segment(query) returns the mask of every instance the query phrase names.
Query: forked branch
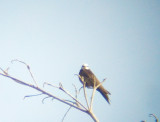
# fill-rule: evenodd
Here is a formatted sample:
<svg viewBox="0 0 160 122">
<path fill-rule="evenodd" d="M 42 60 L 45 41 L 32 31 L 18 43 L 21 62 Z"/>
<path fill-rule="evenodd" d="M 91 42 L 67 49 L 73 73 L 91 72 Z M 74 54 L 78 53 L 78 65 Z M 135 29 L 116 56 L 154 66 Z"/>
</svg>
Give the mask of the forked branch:
<svg viewBox="0 0 160 122">
<path fill-rule="evenodd" d="M 96 122 L 100 122 L 99 121 L 93 113 L 91 107 L 92 109 L 93 100 L 96 89 L 102 84 L 97 85 L 99 86 L 94 87 L 91 99 L 91 101 L 90 105 L 89 105 L 86 92 L 85 87 L 85 82 L 83 85 L 84 94 L 87 105 L 87 107 L 80 102 L 77 98 L 78 94 L 76 87 L 74 86 L 75 87 L 75 91 L 76 93 L 75 97 L 72 95 L 65 89 L 64 88 L 60 82 L 59 86 L 55 86 L 51 84 L 45 82 L 44 85 L 46 85 L 46 84 L 55 88 L 59 89 L 71 98 L 74 101 L 68 100 L 66 100 L 52 94 L 44 90 L 37 85 L 37 82 L 36 82 L 30 69 L 30 66 L 28 65 L 24 62 L 16 59 L 17 60 L 12 60 L 12 62 L 17 61 L 25 65 L 26 65 L 27 68 L 35 84 L 34 86 L 34 84 L 30 84 L 28 83 L 13 77 L 14 76 L 9 75 L 8 72 L 8 68 L 7 70 L 3 70 L 1 67 L 0 70 L 2 70 L 2 72 L 0 72 L 0 75 L 10 79 L 22 85 L 24 85 L 32 88 L 40 92 L 40 94 L 32 95 L 28 95 L 23 98 L 25 99 L 27 97 L 31 97 L 41 95 L 46 95 L 46 97 L 42 100 L 42 104 L 46 98 L 52 98 L 58 100 L 58 101 L 70 106 L 68 110 L 63 118 L 63 121 L 68 112 L 72 107 L 76 109 L 86 113 L 90 115 L 92 119 Z"/>
</svg>

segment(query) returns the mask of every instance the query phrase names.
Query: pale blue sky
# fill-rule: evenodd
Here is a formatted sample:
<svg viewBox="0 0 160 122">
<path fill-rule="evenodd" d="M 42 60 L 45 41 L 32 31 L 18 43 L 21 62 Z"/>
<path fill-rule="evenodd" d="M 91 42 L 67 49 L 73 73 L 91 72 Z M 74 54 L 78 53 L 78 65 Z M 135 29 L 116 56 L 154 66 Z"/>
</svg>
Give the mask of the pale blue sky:
<svg viewBox="0 0 160 122">
<path fill-rule="evenodd" d="M 107 81 L 103 84 L 105 88 L 111 92 L 111 105 L 108 104 L 101 95 L 97 92 L 95 96 L 93 111 L 101 122 L 138 122 L 142 120 L 153 121 L 153 119 L 148 117 L 148 114 L 153 113 L 160 119 L 160 104 L 160 54 L 160 1 L 156 0 L 136 0 L 132 1 L 122 0 L 115 1 L 103 0 L 98 1 L 96 0 L 47 0 L 43 1 L 37 0 L 16 0 L 12 1 L 6 0 L 0 0 L 0 50 L 1 54 L 0 67 L 5 68 L 10 67 L 9 73 L 13 76 L 31 82 L 30 76 L 25 67 L 21 64 L 16 63 L 12 64 L 9 62 L 13 59 L 18 59 L 24 61 L 29 64 L 34 75 L 39 85 L 42 86 L 43 82 L 49 82 L 56 85 L 60 82 L 64 85 L 64 87 L 74 94 L 73 84 L 80 88 L 82 85 L 74 74 L 79 73 L 82 63 L 88 63 L 91 69 L 99 79 L 101 81 L 107 77 Z M 60 122 L 68 107 L 58 102 L 47 99 L 43 105 L 41 102 L 43 96 L 28 98 L 23 100 L 24 95 L 38 94 L 35 90 L 20 85 L 6 78 L 0 77 L 0 122 Z M 91 118 L 87 115 L 73 108 L 65 118 L 65 122 L 92 122 Z M 64 95 L 49 87 L 44 88 L 59 96 Z M 83 94 L 81 94 L 78 99 L 83 100 Z M 86 90 L 90 93 L 92 90 Z"/>
</svg>

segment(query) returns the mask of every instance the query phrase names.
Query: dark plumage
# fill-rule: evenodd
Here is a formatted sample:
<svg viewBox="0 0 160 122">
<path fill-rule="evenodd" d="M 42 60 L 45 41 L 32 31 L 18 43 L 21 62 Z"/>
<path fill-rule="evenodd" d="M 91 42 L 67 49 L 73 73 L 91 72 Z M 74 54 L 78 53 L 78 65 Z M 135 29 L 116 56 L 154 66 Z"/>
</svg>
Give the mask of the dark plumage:
<svg viewBox="0 0 160 122">
<path fill-rule="evenodd" d="M 79 78 L 82 83 L 85 82 L 86 83 L 86 87 L 91 88 L 93 88 L 94 84 L 94 82 L 95 82 L 97 86 L 100 82 L 92 72 L 89 68 L 87 64 L 83 64 L 81 69 L 79 73 L 79 74 L 81 78 Z M 109 104 L 110 104 L 109 96 L 107 95 L 110 95 L 110 92 L 105 89 L 101 84 L 97 89 L 97 92 L 98 90 Z"/>
</svg>

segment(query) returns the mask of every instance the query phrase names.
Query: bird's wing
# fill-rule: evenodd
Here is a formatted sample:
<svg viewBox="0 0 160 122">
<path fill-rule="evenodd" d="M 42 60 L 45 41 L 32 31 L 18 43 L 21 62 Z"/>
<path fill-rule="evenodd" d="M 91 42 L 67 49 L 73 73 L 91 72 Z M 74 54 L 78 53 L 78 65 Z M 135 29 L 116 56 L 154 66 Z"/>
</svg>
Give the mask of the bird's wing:
<svg viewBox="0 0 160 122">
<path fill-rule="evenodd" d="M 90 88 L 93 88 L 94 82 L 95 80 L 96 84 L 96 85 L 100 83 L 98 79 L 96 77 L 91 70 L 83 69 L 81 69 L 79 75 L 84 78 L 85 83 L 86 81 L 86 86 Z M 82 81 L 81 80 L 81 82 L 82 82 Z"/>
</svg>

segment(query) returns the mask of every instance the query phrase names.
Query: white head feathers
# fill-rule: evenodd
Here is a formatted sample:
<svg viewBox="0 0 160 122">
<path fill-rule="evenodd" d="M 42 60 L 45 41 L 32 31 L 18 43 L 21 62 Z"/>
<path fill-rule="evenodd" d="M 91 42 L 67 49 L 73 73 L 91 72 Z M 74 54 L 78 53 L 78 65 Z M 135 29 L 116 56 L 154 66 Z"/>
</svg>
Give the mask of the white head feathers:
<svg viewBox="0 0 160 122">
<path fill-rule="evenodd" d="M 89 68 L 88 64 L 83 64 L 81 69 L 89 69 Z"/>
</svg>

